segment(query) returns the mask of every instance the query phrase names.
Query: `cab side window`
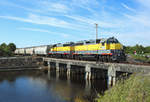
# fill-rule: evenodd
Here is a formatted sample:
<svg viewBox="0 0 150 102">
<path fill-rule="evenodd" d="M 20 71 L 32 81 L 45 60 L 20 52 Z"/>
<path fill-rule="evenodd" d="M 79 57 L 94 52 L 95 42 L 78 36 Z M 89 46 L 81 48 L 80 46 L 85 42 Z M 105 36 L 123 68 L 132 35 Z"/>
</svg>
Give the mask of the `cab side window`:
<svg viewBox="0 0 150 102">
<path fill-rule="evenodd" d="M 102 46 L 106 45 L 105 44 L 105 42 L 102 42 Z"/>
</svg>

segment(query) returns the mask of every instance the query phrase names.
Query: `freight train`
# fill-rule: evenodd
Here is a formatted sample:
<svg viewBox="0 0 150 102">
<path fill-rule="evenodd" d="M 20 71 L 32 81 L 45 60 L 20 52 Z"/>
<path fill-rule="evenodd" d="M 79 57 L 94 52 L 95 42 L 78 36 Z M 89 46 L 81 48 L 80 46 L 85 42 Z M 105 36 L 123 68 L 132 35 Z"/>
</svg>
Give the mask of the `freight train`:
<svg viewBox="0 0 150 102">
<path fill-rule="evenodd" d="M 83 60 L 94 59 L 98 61 L 107 62 L 115 62 L 126 61 L 126 57 L 123 49 L 123 45 L 115 38 L 113 37 L 109 37 L 111 38 L 104 39 L 90 40 L 86 40 L 74 42 L 61 43 L 50 45 L 41 46 L 33 47 L 24 48 L 16 49 L 15 54 L 26 55 L 43 55 L 54 58 L 63 58 L 72 59 Z"/>
</svg>

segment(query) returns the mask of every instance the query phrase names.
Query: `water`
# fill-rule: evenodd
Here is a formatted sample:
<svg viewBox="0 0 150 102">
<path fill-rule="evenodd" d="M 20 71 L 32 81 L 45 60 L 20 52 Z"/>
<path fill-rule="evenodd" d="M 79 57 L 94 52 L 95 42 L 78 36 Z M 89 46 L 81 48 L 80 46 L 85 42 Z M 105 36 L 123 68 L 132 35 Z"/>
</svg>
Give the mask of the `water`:
<svg viewBox="0 0 150 102">
<path fill-rule="evenodd" d="M 77 78 L 72 78 L 69 80 L 67 80 L 66 76 L 61 75 L 59 78 L 52 74 L 49 77 L 47 73 L 36 71 L 20 71 L 16 72 L 0 72 L 0 102 L 79 102 L 79 100 L 81 100 L 85 102 L 91 102 L 95 98 L 97 93 L 102 93 L 105 89 L 106 91 L 106 85 L 107 85 L 105 80 L 97 80 L 90 82 L 84 80 L 84 78 L 76 77 Z"/>
</svg>

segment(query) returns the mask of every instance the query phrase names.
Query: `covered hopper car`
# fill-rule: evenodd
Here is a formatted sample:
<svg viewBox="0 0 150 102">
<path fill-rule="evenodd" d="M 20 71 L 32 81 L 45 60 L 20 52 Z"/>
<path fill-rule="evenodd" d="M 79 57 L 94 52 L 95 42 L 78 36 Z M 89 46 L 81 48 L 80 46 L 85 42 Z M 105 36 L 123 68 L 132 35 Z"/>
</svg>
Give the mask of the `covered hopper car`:
<svg viewBox="0 0 150 102">
<path fill-rule="evenodd" d="M 47 56 L 51 45 L 43 45 L 41 46 L 28 47 L 24 48 L 18 48 L 15 50 L 15 54 L 20 55 L 36 55 L 43 56 Z M 20 54 L 20 52 L 21 52 L 21 53 Z"/>
</svg>

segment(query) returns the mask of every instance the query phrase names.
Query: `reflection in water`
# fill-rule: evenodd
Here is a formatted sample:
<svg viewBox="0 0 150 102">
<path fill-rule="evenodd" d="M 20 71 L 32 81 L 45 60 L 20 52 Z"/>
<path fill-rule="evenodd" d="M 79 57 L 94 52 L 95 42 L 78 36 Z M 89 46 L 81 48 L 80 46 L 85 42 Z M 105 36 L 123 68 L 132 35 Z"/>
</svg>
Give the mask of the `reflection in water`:
<svg viewBox="0 0 150 102">
<path fill-rule="evenodd" d="M 106 88 L 106 81 L 102 80 L 92 81 L 85 81 L 84 78 L 79 77 L 77 76 L 73 78 L 70 78 L 70 80 L 67 80 L 67 76 L 65 74 L 61 74 L 58 76 L 55 74 L 50 74 L 50 76 L 42 72 L 35 71 L 29 72 L 20 71 L 18 72 L 0 72 L 0 102 L 79 102 L 79 100 L 82 100 L 84 102 L 91 102 L 98 92 L 103 92 Z"/>
</svg>

